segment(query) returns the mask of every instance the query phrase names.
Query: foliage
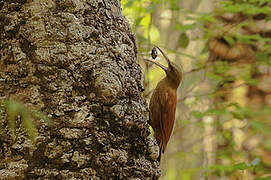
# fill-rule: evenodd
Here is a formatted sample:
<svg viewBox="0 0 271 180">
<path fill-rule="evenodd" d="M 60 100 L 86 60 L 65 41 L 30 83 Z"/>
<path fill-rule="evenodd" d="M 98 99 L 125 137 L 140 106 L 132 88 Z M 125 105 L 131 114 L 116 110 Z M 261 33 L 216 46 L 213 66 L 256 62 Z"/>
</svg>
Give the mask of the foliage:
<svg viewBox="0 0 271 180">
<path fill-rule="evenodd" d="M 20 102 L 13 100 L 5 100 L 1 102 L 1 106 L 0 113 L 1 111 L 0 118 L 0 126 L 2 123 L 4 112 L 6 112 L 7 119 L 8 121 L 8 125 L 10 132 L 12 138 L 15 139 L 16 137 L 16 128 L 20 125 L 15 123 L 19 122 L 17 120 L 18 118 L 22 119 L 22 123 L 30 139 L 34 142 L 37 135 L 37 130 L 35 127 L 35 118 L 39 118 L 44 120 L 46 123 L 50 124 L 51 120 L 44 114 L 40 112 L 34 112 L 30 110 L 30 109 L 26 107 Z M 2 131 L 3 127 L 1 125 L 0 127 L 0 132 Z"/>
<path fill-rule="evenodd" d="M 181 120 L 184 125 L 189 124 L 193 118 L 203 120 L 209 117 L 217 118 L 211 125 L 217 130 L 215 135 L 217 139 L 217 147 L 216 155 L 217 163 L 208 167 L 177 170 L 178 167 L 173 167 L 167 168 L 166 177 L 169 179 L 195 179 L 194 173 L 203 171 L 207 177 L 214 175 L 218 176 L 237 177 L 239 173 L 250 172 L 255 175 L 258 179 L 268 179 L 268 174 L 265 168 L 269 169 L 271 163 L 262 158 L 266 149 L 270 151 L 271 147 L 270 137 L 271 135 L 271 125 L 268 118 L 271 114 L 271 107 L 263 103 L 258 108 L 254 108 L 253 104 L 247 104 L 249 97 L 248 91 L 258 86 L 259 82 L 259 74 L 256 67 L 262 65 L 270 67 L 271 63 L 271 39 L 268 33 L 255 33 L 259 30 L 255 20 L 260 17 L 265 17 L 265 21 L 271 21 L 271 0 L 230 0 L 218 1 L 219 5 L 212 13 L 201 12 L 197 10 L 191 10 L 180 8 L 179 1 L 175 0 L 135 0 L 123 0 L 122 2 L 124 15 L 127 16 L 132 24 L 133 30 L 137 37 L 139 48 L 139 55 L 143 54 L 151 49 L 151 44 L 156 44 L 160 43 L 167 44 L 172 42 L 161 42 L 166 28 L 161 29 L 160 25 L 168 21 L 168 26 L 173 27 L 173 31 L 178 32 L 176 49 L 167 49 L 170 53 L 190 59 L 195 68 L 187 73 L 186 78 L 199 84 L 207 78 L 210 82 L 212 88 L 209 92 L 201 93 L 201 87 L 195 83 L 185 81 L 183 88 L 187 91 L 182 94 L 183 105 L 189 107 L 189 114 L 186 118 Z M 254 47 L 259 46 L 255 52 L 255 56 L 256 62 L 251 63 L 249 61 L 241 66 L 221 58 L 211 62 L 206 61 L 209 51 L 208 44 L 213 38 L 217 38 L 221 40 L 230 47 L 234 47 L 238 44 L 244 44 Z M 243 151 L 236 141 L 238 131 L 248 140 L 252 137 L 260 137 L 266 141 L 257 140 L 257 144 L 251 152 L 248 150 Z M 196 56 L 185 52 L 194 41 L 200 41 L 207 44 L 202 47 L 202 51 Z M 214 102 L 207 110 L 199 110 L 195 108 L 206 96 Z M 146 68 L 146 80 L 156 81 L 160 77 L 158 72 Z M 203 79 L 191 78 L 188 75 L 201 71 L 205 71 Z M 236 17 L 236 21 L 225 26 L 221 25 L 231 16 Z M 243 30 L 241 29 L 256 29 L 254 33 L 239 33 Z M 178 152 L 182 156 L 178 156 L 179 159 L 189 158 L 190 154 Z M 205 32 L 201 35 L 196 35 L 198 31 Z M 145 86 L 149 86 L 149 81 L 146 81 Z M 206 123 L 199 122 L 200 127 Z M 182 114 L 181 110 L 176 112 Z M 225 19 L 221 18 L 225 15 Z M 170 37 L 169 33 L 166 37 Z"/>
<path fill-rule="evenodd" d="M 259 167 L 260 165 L 260 160 L 257 158 L 252 161 L 253 162 L 247 163 L 243 163 L 245 162 L 229 165 L 214 165 L 207 168 L 205 173 L 207 177 L 209 175 L 207 174 L 213 173 L 217 174 L 219 176 L 228 174 L 232 174 L 237 171 L 242 170 L 252 169 L 253 170 Z"/>
</svg>

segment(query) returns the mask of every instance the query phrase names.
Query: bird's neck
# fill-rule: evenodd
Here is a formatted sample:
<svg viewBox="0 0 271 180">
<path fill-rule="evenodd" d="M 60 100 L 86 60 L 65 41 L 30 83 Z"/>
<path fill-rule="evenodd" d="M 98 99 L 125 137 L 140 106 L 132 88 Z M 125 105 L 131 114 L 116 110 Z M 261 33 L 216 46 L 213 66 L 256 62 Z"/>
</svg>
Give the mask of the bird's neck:
<svg viewBox="0 0 271 180">
<path fill-rule="evenodd" d="M 164 86 L 169 87 L 173 89 L 177 89 L 180 83 L 173 80 L 167 77 L 166 77 L 162 80 L 164 85 Z"/>
</svg>

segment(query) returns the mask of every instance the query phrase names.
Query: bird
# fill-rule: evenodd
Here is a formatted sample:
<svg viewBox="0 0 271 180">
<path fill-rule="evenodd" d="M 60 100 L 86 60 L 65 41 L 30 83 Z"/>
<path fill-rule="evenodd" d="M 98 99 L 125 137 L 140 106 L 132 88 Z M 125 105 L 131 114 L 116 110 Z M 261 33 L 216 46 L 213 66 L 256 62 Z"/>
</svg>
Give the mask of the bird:
<svg viewBox="0 0 271 180">
<path fill-rule="evenodd" d="M 158 161 L 161 162 L 161 153 L 164 153 L 166 149 L 169 140 L 173 129 L 175 118 L 176 107 L 177 101 L 177 90 L 182 81 L 183 76 L 183 72 L 181 67 L 174 63 L 170 61 L 166 54 L 157 46 L 155 46 L 152 51 L 153 55 L 155 47 L 160 51 L 167 62 L 168 66 L 167 67 L 153 60 L 144 59 L 154 64 L 163 69 L 166 75 L 161 81 L 159 81 L 157 85 L 152 94 L 149 105 L 150 114 L 149 123 L 152 128 L 153 128 L 154 132 L 154 136 L 156 140 L 159 147 L 159 152 Z"/>
</svg>

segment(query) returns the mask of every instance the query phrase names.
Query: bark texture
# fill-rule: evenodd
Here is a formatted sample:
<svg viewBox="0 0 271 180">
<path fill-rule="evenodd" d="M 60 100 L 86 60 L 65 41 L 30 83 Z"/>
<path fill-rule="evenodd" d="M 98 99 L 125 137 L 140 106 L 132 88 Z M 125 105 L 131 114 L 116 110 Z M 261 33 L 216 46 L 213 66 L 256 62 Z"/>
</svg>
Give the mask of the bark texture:
<svg viewBox="0 0 271 180">
<path fill-rule="evenodd" d="M 5 115 L 1 122 L 3 127 L 0 142 L 0 179 L 158 179 L 160 172 L 157 161 L 152 160 L 158 156 L 157 151 L 153 138 L 149 138 L 149 126 L 147 122 L 147 111 L 145 100 L 140 96 L 143 89 L 141 82 L 141 69 L 137 62 L 137 49 L 134 37 L 127 21 L 121 14 L 120 0 L 68 0 L 62 1 L 54 0 L 15 1 L 0 1 L 0 94 L 2 99 L 10 98 L 19 100 L 32 110 L 41 111 L 47 114 L 52 118 L 53 124 L 49 126 L 41 119 L 36 119 L 36 126 L 38 133 L 36 144 L 32 144 L 18 118 L 16 130 L 17 138 L 12 140 Z"/>
</svg>

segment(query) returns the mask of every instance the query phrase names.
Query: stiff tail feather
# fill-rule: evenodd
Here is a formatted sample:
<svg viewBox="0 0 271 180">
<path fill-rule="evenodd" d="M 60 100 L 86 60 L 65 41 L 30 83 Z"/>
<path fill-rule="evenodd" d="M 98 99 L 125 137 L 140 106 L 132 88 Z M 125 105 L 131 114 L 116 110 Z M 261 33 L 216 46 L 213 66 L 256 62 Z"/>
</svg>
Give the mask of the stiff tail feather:
<svg viewBox="0 0 271 180">
<path fill-rule="evenodd" d="M 158 160 L 160 164 L 161 158 L 162 153 L 164 153 L 164 151 L 163 142 L 162 139 L 159 143 L 159 153 Z"/>
</svg>

